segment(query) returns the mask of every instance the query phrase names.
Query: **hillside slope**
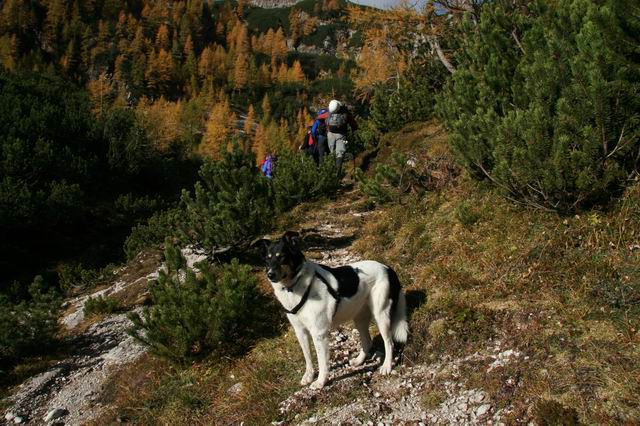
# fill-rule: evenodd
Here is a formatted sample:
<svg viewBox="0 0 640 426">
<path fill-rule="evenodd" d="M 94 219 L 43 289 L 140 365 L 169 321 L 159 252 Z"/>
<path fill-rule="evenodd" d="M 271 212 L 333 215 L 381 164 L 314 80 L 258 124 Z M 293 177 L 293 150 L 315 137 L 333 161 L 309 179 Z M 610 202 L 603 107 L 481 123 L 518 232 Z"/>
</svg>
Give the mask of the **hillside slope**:
<svg viewBox="0 0 640 426">
<path fill-rule="evenodd" d="M 519 208 L 457 170 L 432 167 L 448 163 L 447 134 L 436 123 L 416 123 L 383 138 L 375 163 L 392 164 L 393 153 L 402 152 L 410 161 L 408 176 L 439 179 L 436 190 L 417 185 L 401 186 L 406 192 L 393 192 L 388 203 L 377 204 L 360 192 L 363 184 L 343 186 L 336 199 L 301 205 L 282 218 L 278 228 L 301 230 L 308 257 L 333 266 L 368 257 L 385 262 L 397 269 L 408 297 L 411 338 L 396 356 L 397 365 L 390 377 L 380 377 L 375 370 L 383 348 L 377 338 L 371 360 L 356 370 L 345 362 L 357 351 L 356 336 L 348 324 L 331 334 L 331 381 L 324 390 L 301 389 L 298 383 L 304 367 L 299 347 L 288 325 L 283 322 L 278 336 L 261 340 L 242 358 L 205 361 L 179 368 L 145 354 L 106 380 L 94 401 L 104 408 L 92 424 L 127 422 L 146 424 L 426 424 L 633 424 L 640 416 L 640 409 L 636 396 L 640 392 L 638 330 L 640 291 L 640 185 L 634 184 L 612 210 L 568 217 Z M 255 268 L 267 293 L 270 289 L 259 269 Z"/>
</svg>

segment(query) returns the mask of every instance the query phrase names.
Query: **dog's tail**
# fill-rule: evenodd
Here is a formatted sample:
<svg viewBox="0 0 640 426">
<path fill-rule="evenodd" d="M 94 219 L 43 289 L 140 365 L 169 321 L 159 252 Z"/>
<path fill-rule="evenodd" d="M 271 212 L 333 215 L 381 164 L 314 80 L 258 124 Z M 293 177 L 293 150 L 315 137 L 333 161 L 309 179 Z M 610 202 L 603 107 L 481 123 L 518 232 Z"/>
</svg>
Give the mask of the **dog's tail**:
<svg viewBox="0 0 640 426">
<path fill-rule="evenodd" d="M 395 310 L 392 314 L 392 328 L 393 340 L 399 343 L 406 343 L 407 339 L 408 339 L 409 329 L 408 323 L 406 317 L 406 302 L 404 293 L 400 291 L 397 303 L 395 307 Z"/>
<path fill-rule="evenodd" d="M 398 343 L 406 343 L 408 338 L 409 330 L 406 314 L 406 301 L 404 293 L 401 290 L 400 282 L 398 276 L 392 268 L 387 269 L 389 283 L 390 295 L 392 301 L 391 308 L 391 324 L 393 340 Z"/>
</svg>

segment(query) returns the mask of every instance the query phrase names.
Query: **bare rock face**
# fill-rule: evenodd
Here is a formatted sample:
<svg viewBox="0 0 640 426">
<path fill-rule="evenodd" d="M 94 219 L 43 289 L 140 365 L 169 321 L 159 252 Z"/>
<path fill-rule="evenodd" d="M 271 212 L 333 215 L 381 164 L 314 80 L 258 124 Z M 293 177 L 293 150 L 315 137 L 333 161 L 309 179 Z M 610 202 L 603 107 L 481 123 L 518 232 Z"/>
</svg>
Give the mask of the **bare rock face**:
<svg viewBox="0 0 640 426">
<path fill-rule="evenodd" d="M 299 2 L 299 0 L 252 0 L 251 3 L 254 6 L 264 8 L 284 8 L 292 6 Z"/>
</svg>

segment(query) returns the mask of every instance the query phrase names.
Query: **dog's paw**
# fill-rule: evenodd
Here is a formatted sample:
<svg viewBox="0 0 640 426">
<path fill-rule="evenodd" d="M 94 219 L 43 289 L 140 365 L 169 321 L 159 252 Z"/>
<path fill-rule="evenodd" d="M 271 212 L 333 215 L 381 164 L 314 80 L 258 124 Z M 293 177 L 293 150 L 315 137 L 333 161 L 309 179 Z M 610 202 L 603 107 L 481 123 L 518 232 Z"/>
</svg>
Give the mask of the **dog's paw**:
<svg viewBox="0 0 640 426">
<path fill-rule="evenodd" d="M 313 389 L 317 390 L 321 389 L 325 386 L 326 382 L 326 380 L 317 380 L 311 384 L 310 388 Z"/>
<path fill-rule="evenodd" d="M 366 359 L 366 353 L 365 353 L 361 351 L 359 355 L 355 358 L 351 359 L 350 362 L 349 362 L 352 367 L 358 367 L 362 365 Z"/>
<path fill-rule="evenodd" d="M 304 386 L 308 385 L 313 382 L 314 375 L 313 371 L 311 372 L 309 372 L 305 373 L 300 382 L 301 385 Z"/>
<path fill-rule="evenodd" d="M 389 365 L 383 364 L 379 369 L 380 374 L 383 375 L 388 375 L 390 374 L 392 369 L 391 365 Z"/>
</svg>

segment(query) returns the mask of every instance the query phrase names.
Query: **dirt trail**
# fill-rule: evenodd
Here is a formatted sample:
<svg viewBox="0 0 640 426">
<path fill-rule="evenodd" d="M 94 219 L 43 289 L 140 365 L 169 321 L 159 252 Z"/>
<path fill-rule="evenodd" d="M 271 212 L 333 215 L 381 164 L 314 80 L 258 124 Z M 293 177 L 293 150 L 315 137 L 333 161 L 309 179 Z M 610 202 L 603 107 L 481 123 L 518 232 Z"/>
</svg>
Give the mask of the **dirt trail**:
<svg viewBox="0 0 640 426">
<path fill-rule="evenodd" d="M 397 425 L 406 424 L 424 425 L 428 424 L 457 425 L 480 424 L 501 424 L 500 419 L 509 411 L 496 409 L 486 392 L 480 389 L 467 389 L 460 371 L 463 366 L 472 364 L 478 368 L 490 369 L 518 360 L 519 353 L 502 348 L 499 341 L 489 342 L 484 352 L 460 359 L 444 358 L 427 365 L 413 365 L 396 354 L 394 370 L 390 376 L 381 376 L 376 372 L 384 352 L 379 338 L 374 339 L 374 353 L 365 365 L 355 368 L 349 365 L 349 359 L 356 356 L 359 350 L 358 332 L 348 322 L 331 333 L 331 371 L 329 384 L 321 391 L 303 388 L 280 403 L 281 419 L 294 419 L 292 423 L 304 425 L 311 424 Z M 361 260 L 357 253 L 351 251 L 351 245 L 370 212 L 359 212 L 354 208 L 358 203 L 358 193 L 346 191 L 328 208 L 309 213 L 307 221 L 300 226 L 305 243 L 307 256 L 313 260 L 333 266 Z M 291 424 L 286 420 L 278 420 L 273 425 Z M 329 404 L 317 404 L 318 400 L 329 401 Z M 378 333 L 372 328 L 372 336 Z M 326 399 L 323 394 L 332 396 Z M 304 415 L 296 413 L 313 413 Z"/>
</svg>

